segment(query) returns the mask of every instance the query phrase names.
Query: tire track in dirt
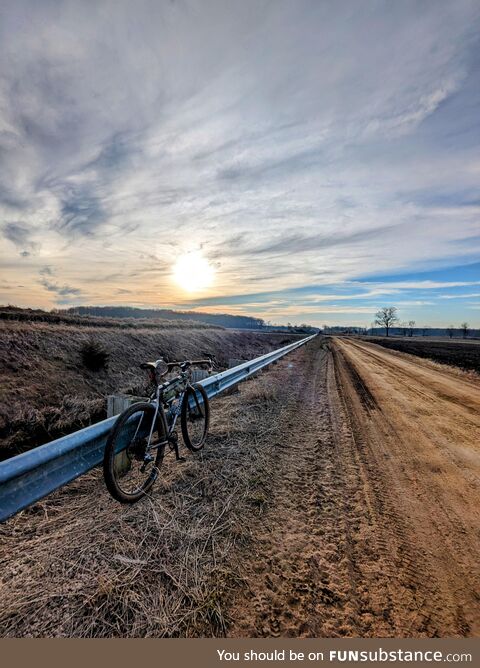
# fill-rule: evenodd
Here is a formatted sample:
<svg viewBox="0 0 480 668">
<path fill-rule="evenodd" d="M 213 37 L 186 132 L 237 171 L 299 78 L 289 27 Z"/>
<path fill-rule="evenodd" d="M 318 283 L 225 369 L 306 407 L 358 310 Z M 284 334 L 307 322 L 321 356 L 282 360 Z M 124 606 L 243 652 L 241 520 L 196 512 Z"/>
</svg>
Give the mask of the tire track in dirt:
<svg viewBox="0 0 480 668">
<path fill-rule="evenodd" d="M 245 563 L 245 577 L 248 593 L 238 595 L 229 615 L 233 621 L 228 635 L 251 636 L 281 636 L 347 635 L 352 627 L 352 591 L 348 560 L 343 559 L 344 547 L 348 541 L 343 504 L 341 500 L 341 474 L 335 462 L 336 446 L 330 419 L 330 408 L 326 391 L 326 379 L 330 352 L 315 342 L 302 353 L 302 364 L 297 366 L 297 375 L 291 379 L 290 402 L 276 428 L 277 437 L 284 442 L 273 472 L 274 492 L 269 504 L 271 510 L 253 523 L 252 550 Z"/>
<path fill-rule="evenodd" d="M 398 551 L 407 552 L 402 530 L 388 515 L 394 516 L 394 504 L 379 503 L 378 499 L 387 493 L 364 462 L 347 413 L 347 406 L 337 390 L 338 379 L 331 351 L 320 342 L 305 351 L 292 401 L 281 424 L 277 425 L 278 433 L 294 434 L 282 450 L 282 457 L 273 473 L 275 480 L 271 509 L 261 520 L 253 523 L 252 545 L 255 552 L 246 558 L 246 578 L 248 595 L 239 595 L 229 614 L 234 621 L 228 634 L 262 636 L 386 636 L 407 634 L 414 624 L 422 604 L 415 596 L 398 596 Z M 358 376 L 344 378 L 356 396 L 363 383 Z M 415 566 L 403 568 L 403 579 L 409 587 L 413 575 L 422 570 Z M 382 525 L 386 522 L 395 527 L 395 542 L 385 536 Z M 417 635 L 428 634 L 421 620 L 416 629 Z M 367 410 L 374 410 L 373 399 L 367 398 Z M 379 507 L 384 510 L 379 519 Z"/>
</svg>

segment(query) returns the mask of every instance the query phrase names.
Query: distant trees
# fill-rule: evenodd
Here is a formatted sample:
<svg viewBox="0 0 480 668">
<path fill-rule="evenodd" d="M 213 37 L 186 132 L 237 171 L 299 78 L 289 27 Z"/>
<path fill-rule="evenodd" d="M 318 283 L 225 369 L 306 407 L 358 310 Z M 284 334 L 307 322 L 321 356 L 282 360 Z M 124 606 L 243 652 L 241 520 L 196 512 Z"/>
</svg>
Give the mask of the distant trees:
<svg viewBox="0 0 480 668">
<path fill-rule="evenodd" d="M 467 338 L 467 337 L 469 333 L 469 325 L 467 322 L 463 322 L 460 326 L 461 329 L 463 334 L 463 338 Z"/>
<path fill-rule="evenodd" d="M 446 328 L 446 332 L 450 339 L 453 337 L 454 333 L 454 329 L 453 325 L 450 325 L 450 326 Z"/>
<path fill-rule="evenodd" d="M 392 326 L 398 322 L 397 309 L 396 307 L 382 307 L 375 315 L 375 323 L 385 328 L 387 338 L 389 335 L 389 330 Z"/>
<path fill-rule="evenodd" d="M 412 337 L 414 332 L 415 324 L 416 324 L 414 320 L 410 320 L 410 321 L 399 324 L 399 328 L 400 328 L 403 336 L 407 336 Z"/>
</svg>

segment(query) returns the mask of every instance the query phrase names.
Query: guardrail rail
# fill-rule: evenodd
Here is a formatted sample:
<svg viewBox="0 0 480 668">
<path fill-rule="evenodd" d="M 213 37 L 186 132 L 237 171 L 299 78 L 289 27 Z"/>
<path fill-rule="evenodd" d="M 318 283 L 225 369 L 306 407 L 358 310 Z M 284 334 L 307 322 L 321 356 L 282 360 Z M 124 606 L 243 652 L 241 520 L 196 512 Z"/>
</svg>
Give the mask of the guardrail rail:
<svg viewBox="0 0 480 668">
<path fill-rule="evenodd" d="M 117 418 L 115 416 L 95 424 L 6 460 L 0 463 L 0 522 L 5 520 L 102 463 L 107 437 Z M 317 335 L 312 335 L 232 368 L 209 377 L 201 381 L 210 399 L 231 388 L 255 374 L 260 370 L 313 339 Z"/>
</svg>

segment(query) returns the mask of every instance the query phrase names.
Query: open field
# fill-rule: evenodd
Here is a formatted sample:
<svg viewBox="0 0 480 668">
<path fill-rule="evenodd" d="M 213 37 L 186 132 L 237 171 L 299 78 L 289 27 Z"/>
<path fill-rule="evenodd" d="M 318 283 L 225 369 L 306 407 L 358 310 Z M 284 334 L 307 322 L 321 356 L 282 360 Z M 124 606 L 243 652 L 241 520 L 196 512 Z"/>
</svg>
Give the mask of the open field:
<svg viewBox="0 0 480 668">
<path fill-rule="evenodd" d="M 198 329 L 192 327 L 176 329 L 159 327 L 135 328 L 78 326 L 70 324 L 24 323 L 0 320 L 0 459 L 53 439 L 106 417 L 106 395 L 113 392 L 143 395 L 147 388 L 147 374 L 139 369 L 140 363 L 163 355 L 170 360 L 197 356 L 204 352 L 215 354 L 219 367 L 226 367 L 230 358 L 250 359 L 299 338 L 295 335 L 228 330 L 207 327 Z M 109 353 L 108 368 L 97 371 L 88 370 L 82 362 L 80 353 L 83 345 L 91 339 Z"/>
<path fill-rule="evenodd" d="M 386 348 L 412 354 L 424 358 L 428 358 L 441 363 L 455 366 L 480 373 L 480 340 L 460 340 L 405 337 L 367 337 L 366 340 L 373 342 Z"/>
<path fill-rule="evenodd" d="M 78 480 L 0 527 L 0 629 L 3 636 L 200 636 L 467 636 L 480 634 L 480 519 L 479 486 L 480 378 L 355 339 L 327 339 L 319 337 L 258 377 L 242 385 L 239 393 L 212 403 L 212 432 L 202 453 L 177 466 L 168 456 L 163 477 L 148 499 L 132 507 L 120 507 L 108 496 L 98 470 Z"/>
</svg>

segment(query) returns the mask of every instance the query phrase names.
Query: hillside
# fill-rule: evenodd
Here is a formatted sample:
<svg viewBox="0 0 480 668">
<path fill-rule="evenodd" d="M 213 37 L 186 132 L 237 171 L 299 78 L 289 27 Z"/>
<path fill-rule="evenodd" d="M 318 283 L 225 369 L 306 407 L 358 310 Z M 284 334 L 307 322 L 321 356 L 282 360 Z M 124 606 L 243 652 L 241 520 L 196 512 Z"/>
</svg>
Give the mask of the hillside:
<svg viewBox="0 0 480 668">
<path fill-rule="evenodd" d="M 139 368 L 140 363 L 163 356 L 170 360 L 197 356 L 206 352 L 215 354 L 219 367 L 226 367 L 230 358 L 250 359 L 294 340 L 294 335 L 190 327 L 186 329 L 159 328 L 135 328 L 79 326 L 38 322 L 0 321 L 0 370 L 1 378 L 0 401 L 0 459 L 45 442 L 104 418 L 107 394 L 121 392 L 142 395 L 146 390 L 146 375 Z M 83 365 L 81 357 L 82 345 L 92 340 L 109 354 L 108 369 L 92 371 Z"/>
</svg>

